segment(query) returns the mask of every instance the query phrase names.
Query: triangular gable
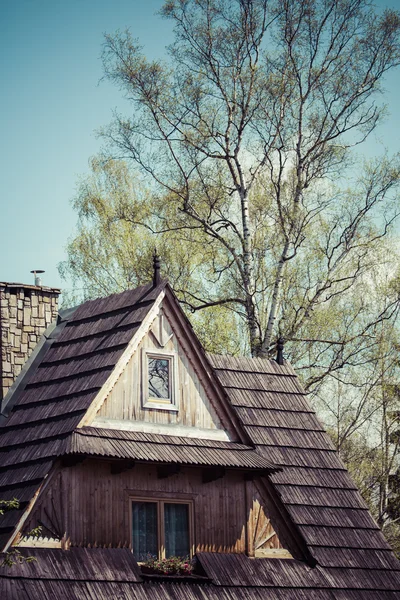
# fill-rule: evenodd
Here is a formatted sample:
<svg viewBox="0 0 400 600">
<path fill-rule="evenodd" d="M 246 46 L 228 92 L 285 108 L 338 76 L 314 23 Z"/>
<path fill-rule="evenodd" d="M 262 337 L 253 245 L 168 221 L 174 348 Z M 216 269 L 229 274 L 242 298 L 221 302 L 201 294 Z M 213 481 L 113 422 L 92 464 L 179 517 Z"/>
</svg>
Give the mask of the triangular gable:
<svg viewBox="0 0 400 600">
<path fill-rule="evenodd" d="M 181 310 L 173 293 L 163 289 L 138 330 L 133 336 L 124 353 L 78 426 L 86 426 L 148 432 L 193 437 L 200 437 L 224 440 L 236 440 L 240 439 L 233 423 L 214 388 L 218 383 L 206 369 L 207 363 L 199 353 L 193 333 L 187 321 L 179 314 Z M 167 369 L 166 399 L 151 397 L 152 390 L 149 385 L 149 373 L 158 360 Z"/>
</svg>

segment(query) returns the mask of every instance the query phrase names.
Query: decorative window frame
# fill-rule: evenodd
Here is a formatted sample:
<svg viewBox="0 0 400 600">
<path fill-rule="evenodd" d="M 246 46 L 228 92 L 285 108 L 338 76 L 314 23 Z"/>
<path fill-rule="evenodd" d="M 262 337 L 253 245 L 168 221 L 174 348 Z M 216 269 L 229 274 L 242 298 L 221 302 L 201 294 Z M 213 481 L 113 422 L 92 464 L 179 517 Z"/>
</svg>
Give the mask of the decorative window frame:
<svg viewBox="0 0 400 600">
<path fill-rule="evenodd" d="M 129 515 L 130 541 L 132 550 L 134 553 L 133 542 L 133 530 L 132 507 L 132 502 L 149 502 L 157 504 L 157 526 L 158 548 L 158 559 L 162 559 L 166 557 L 165 542 L 165 527 L 164 504 L 183 504 L 188 506 L 189 536 L 189 544 L 190 558 L 192 559 L 195 553 L 194 526 L 194 503 L 193 499 L 168 498 L 170 497 L 157 498 L 151 496 L 129 495 Z"/>
<path fill-rule="evenodd" d="M 178 379 L 178 363 L 176 353 L 162 349 L 146 348 L 142 348 L 142 395 L 142 408 L 147 409 L 154 409 L 175 412 L 179 412 Z M 156 359 L 168 360 L 170 365 L 169 374 L 169 390 L 170 398 L 163 400 L 159 398 L 153 398 L 149 396 L 148 376 L 149 370 L 149 358 Z"/>
</svg>

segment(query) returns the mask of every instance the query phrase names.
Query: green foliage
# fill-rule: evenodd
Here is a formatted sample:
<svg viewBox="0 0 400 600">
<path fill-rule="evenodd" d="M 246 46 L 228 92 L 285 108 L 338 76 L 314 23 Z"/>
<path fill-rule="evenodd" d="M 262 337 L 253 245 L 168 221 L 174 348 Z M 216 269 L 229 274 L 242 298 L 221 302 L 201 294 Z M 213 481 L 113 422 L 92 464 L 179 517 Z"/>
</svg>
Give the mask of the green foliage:
<svg viewBox="0 0 400 600">
<path fill-rule="evenodd" d="M 4 553 L 3 561 L 0 563 L 0 567 L 7 567 L 11 568 L 14 564 L 20 564 L 24 562 L 31 562 L 37 559 L 34 557 L 27 557 L 22 555 L 20 551 L 17 547 L 12 547 L 10 550 Z M 1 515 L 8 511 L 13 510 L 18 510 L 20 506 L 18 499 L 14 498 L 11 500 L 0 500 L 0 515 Z M 34 536 L 39 536 L 42 529 L 40 525 L 30 531 L 27 535 Z"/>
<path fill-rule="evenodd" d="M 0 515 L 2 515 L 6 512 L 10 510 L 18 509 L 19 507 L 19 502 L 16 498 L 12 498 L 14 499 L 8 501 L 2 500 L 0 500 Z"/>
<path fill-rule="evenodd" d="M 295 366 L 302 369 L 308 389 L 315 389 L 328 376 L 351 364 L 365 364 L 369 335 L 375 335 L 376 325 L 395 316 L 400 296 L 389 285 L 376 303 L 367 298 L 377 273 L 387 272 L 390 244 L 385 241 L 397 216 L 396 195 L 400 180 L 400 157 L 382 157 L 360 167 L 352 151 L 377 127 L 386 110 L 379 103 L 379 88 L 385 73 L 400 64 L 399 14 L 391 10 L 377 16 L 366 0 L 300 2 L 296 0 L 247 2 L 218 0 L 207 1 L 167 1 L 160 13 L 174 23 L 176 39 L 165 62 L 148 60 L 129 31 L 106 36 L 103 51 L 104 76 L 117 85 L 131 102 L 132 115 L 116 115 L 112 124 L 101 131 L 109 155 L 92 159 L 90 176 L 81 181 L 75 206 L 80 218 L 77 234 L 68 246 L 68 260 L 61 267 L 62 275 L 72 277 L 77 293 L 86 298 L 117 291 L 151 280 L 151 254 L 155 245 L 167 266 L 164 272 L 182 303 L 194 314 L 207 310 L 208 317 L 195 318 L 195 327 L 207 349 L 265 357 L 275 354 L 274 340 L 281 335 L 287 340 L 286 350 Z M 127 162 L 112 159 L 123 156 Z"/>
<path fill-rule="evenodd" d="M 397 327 L 387 323 L 381 325 L 380 335 L 370 349 L 371 361 L 358 370 L 358 375 L 351 377 L 349 372 L 341 374 L 341 380 L 322 387 L 320 398 L 314 398 L 320 414 L 324 416 L 326 425 L 334 443 L 357 485 L 372 514 L 396 552 L 400 553 L 400 496 L 397 475 L 400 471 L 399 439 L 397 435 L 400 406 L 400 399 L 398 382 L 400 377 L 397 340 L 399 333 Z"/>
<path fill-rule="evenodd" d="M 162 575 L 192 575 L 194 568 L 194 564 L 188 556 L 187 558 L 174 556 L 168 558 L 160 559 L 150 556 L 146 561 L 142 563 L 142 567 L 146 573 L 147 570 L 155 574 Z"/>
<path fill-rule="evenodd" d="M 67 246 L 68 259 L 59 266 L 61 275 L 72 280 L 73 290 L 63 295 L 63 306 L 72 306 L 86 299 L 107 295 L 149 282 L 152 278 L 154 247 L 162 257 L 162 275 L 168 279 L 187 311 L 199 337 L 209 351 L 236 354 L 244 349 L 239 331 L 240 324 L 233 309 L 223 304 L 208 308 L 203 312 L 191 313 L 192 298 L 205 298 L 210 287 L 214 269 L 221 270 L 220 278 L 224 278 L 224 258 L 219 247 L 207 240 L 199 229 L 188 229 L 179 221 L 173 219 L 173 199 L 152 196 L 140 179 L 131 172 L 125 163 L 99 156 L 91 159 L 91 175 L 81 179 L 74 205 L 79 219 L 76 233 Z"/>
<path fill-rule="evenodd" d="M 27 557 L 21 554 L 20 550 L 15 547 L 8 551 L 4 555 L 3 561 L 0 563 L 0 567 L 7 567 L 11 568 L 14 564 L 21 564 L 25 562 L 29 563 L 38 560 L 34 557 L 30 556 Z"/>
</svg>

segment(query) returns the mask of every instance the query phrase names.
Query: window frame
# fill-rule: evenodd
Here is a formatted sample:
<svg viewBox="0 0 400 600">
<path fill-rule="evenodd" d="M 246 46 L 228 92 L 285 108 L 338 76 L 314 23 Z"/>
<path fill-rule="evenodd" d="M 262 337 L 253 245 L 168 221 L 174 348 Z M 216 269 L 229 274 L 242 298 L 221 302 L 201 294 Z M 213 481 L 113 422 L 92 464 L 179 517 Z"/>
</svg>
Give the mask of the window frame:
<svg viewBox="0 0 400 600">
<path fill-rule="evenodd" d="M 167 411 L 178 412 L 178 395 L 177 391 L 178 387 L 177 383 L 178 381 L 177 363 L 176 356 L 173 352 L 161 349 L 142 348 L 142 408 L 149 409 L 165 410 Z M 170 366 L 169 371 L 169 392 L 170 398 L 167 399 L 153 398 L 149 395 L 148 374 L 149 376 L 149 359 L 155 359 L 168 360 Z"/>
<path fill-rule="evenodd" d="M 157 507 L 157 527 L 158 549 L 158 559 L 160 560 L 166 558 L 165 537 L 165 527 L 164 504 L 183 504 L 188 506 L 189 538 L 189 555 L 191 560 L 195 554 L 194 531 L 194 502 L 190 499 L 172 499 L 167 497 L 157 498 L 150 496 L 143 496 L 129 495 L 129 514 L 130 540 L 132 551 L 134 554 L 133 541 L 133 529 L 132 506 L 133 502 L 142 502 L 156 503 Z M 138 561 L 140 565 L 144 561 Z"/>
</svg>

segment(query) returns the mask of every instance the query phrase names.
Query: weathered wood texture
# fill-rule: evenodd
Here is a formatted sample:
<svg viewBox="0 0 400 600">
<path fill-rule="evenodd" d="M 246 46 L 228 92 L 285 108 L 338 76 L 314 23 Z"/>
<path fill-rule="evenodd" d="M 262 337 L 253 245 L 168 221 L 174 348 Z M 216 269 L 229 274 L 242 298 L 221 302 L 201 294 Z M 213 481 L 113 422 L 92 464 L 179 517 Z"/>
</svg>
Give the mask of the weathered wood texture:
<svg viewBox="0 0 400 600">
<path fill-rule="evenodd" d="M 180 425 L 205 429 L 223 429 L 219 418 L 199 379 L 194 365 L 182 348 L 168 320 L 168 316 L 164 313 L 161 325 L 159 317 L 155 320 L 151 330 L 143 339 L 111 392 L 98 412 L 96 416 L 110 418 L 118 420 L 141 421 L 157 424 L 163 424 Z M 173 354 L 177 363 L 177 379 L 175 383 L 178 396 L 178 411 L 165 410 L 142 407 L 143 387 L 147 385 L 147 381 L 143 376 L 143 351 L 148 350 L 157 352 L 161 347 L 160 341 L 169 340 L 162 346 L 162 350 Z"/>
<path fill-rule="evenodd" d="M 23 531 L 28 531 L 42 522 L 45 527 L 44 535 L 66 534 L 72 545 L 102 545 L 116 547 L 130 542 L 130 498 L 137 497 L 192 500 L 194 507 L 194 542 L 196 551 L 248 553 L 253 554 L 257 548 L 279 548 L 280 544 L 262 507 L 262 501 L 253 483 L 244 479 L 241 473 L 228 472 L 224 477 L 206 484 L 202 482 L 202 468 L 183 468 L 180 473 L 164 478 L 158 478 L 156 466 L 137 465 L 132 469 L 113 475 L 108 461 L 86 459 L 82 464 L 62 469 L 35 508 Z M 251 539 L 249 545 L 248 522 Z"/>
<path fill-rule="evenodd" d="M 263 501 L 258 490 L 253 481 L 247 481 L 245 484 L 246 499 L 248 516 L 247 521 L 247 535 L 248 543 L 247 552 L 249 556 L 256 556 L 271 549 L 281 549 L 282 547 L 276 533 L 273 528 L 271 523 L 264 510 Z"/>
</svg>

